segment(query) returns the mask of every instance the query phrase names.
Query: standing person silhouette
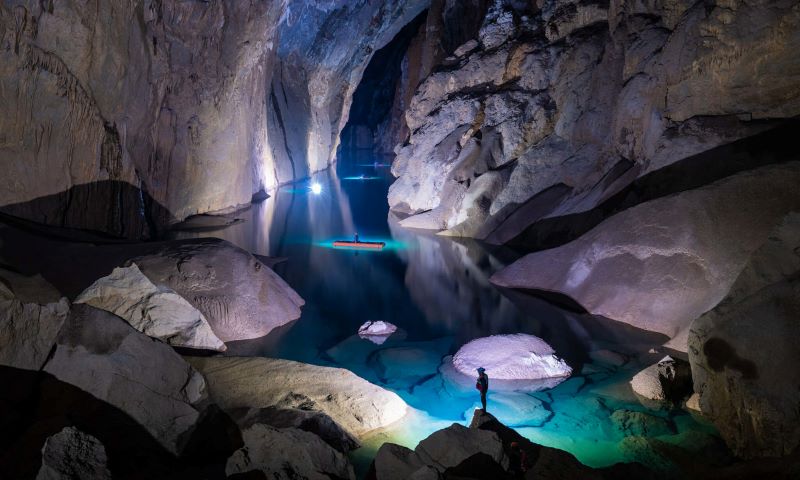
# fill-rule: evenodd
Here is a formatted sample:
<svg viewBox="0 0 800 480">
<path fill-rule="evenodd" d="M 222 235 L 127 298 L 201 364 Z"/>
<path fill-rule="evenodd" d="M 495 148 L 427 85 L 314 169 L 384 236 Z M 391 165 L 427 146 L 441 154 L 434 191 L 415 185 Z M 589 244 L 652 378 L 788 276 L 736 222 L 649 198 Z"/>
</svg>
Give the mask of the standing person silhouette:
<svg viewBox="0 0 800 480">
<path fill-rule="evenodd" d="M 488 375 L 485 373 L 485 369 L 482 367 L 477 368 L 478 374 L 478 378 L 476 384 L 476 389 L 478 389 L 480 393 L 481 400 L 483 411 L 486 412 L 486 401 L 489 383 Z"/>
<path fill-rule="evenodd" d="M 354 236 L 354 241 L 355 243 L 359 243 L 359 236 L 357 232 L 356 232 Z"/>
</svg>

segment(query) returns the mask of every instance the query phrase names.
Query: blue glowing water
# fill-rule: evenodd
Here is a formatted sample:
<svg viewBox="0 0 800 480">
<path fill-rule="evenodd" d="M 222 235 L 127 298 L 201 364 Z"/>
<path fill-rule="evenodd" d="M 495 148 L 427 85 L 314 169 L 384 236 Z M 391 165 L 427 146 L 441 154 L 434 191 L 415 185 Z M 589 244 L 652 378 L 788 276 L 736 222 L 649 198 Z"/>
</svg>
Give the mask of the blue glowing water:
<svg viewBox="0 0 800 480">
<path fill-rule="evenodd" d="M 642 368 L 659 360 L 664 354 L 646 353 L 663 342 L 665 338 L 591 316 L 573 313 L 526 294 L 498 290 L 487 281 L 489 276 L 518 257 L 507 249 L 402 229 L 387 217 L 386 193 L 392 179 L 382 160 L 355 153 L 339 159 L 338 168 L 316 174 L 312 179 L 283 188 L 245 214 L 247 221 L 213 233 L 257 254 L 289 258 L 274 268 L 307 301 L 301 318 L 261 339 L 229 344 L 228 354 L 269 356 L 346 368 L 368 380 L 398 393 L 414 410 L 405 420 L 370 438 L 353 456 L 357 468 L 362 474 L 378 446 L 387 440 L 413 448 L 420 439 L 454 422 L 468 423 L 479 400 L 474 386 L 453 381 L 441 372 L 447 369 L 449 356 L 470 339 L 494 334 L 527 332 L 545 339 L 574 370 L 574 376 L 554 388 L 540 391 L 489 391 L 489 411 L 533 441 L 569 451 L 589 466 L 605 466 L 621 461 L 642 460 L 641 452 L 633 451 L 610 419 L 614 409 L 644 410 L 627 385 L 631 377 Z M 675 425 L 675 434 L 658 438 L 690 449 L 697 435 L 714 432 L 683 412 L 653 412 Z M 366 320 L 385 320 L 401 329 L 380 346 L 354 335 Z M 387 242 L 383 251 L 333 249 L 333 240 L 352 239 L 356 232 L 361 240 Z M 587 353 L 605 348 L 626 354 L 631 359 L 620 368 L 592 361 Z M 322 186 L 319 195 L 309 191 L 313 181 Z M 340 181 L 365 177 L 371 181 Z"/>
</svg>

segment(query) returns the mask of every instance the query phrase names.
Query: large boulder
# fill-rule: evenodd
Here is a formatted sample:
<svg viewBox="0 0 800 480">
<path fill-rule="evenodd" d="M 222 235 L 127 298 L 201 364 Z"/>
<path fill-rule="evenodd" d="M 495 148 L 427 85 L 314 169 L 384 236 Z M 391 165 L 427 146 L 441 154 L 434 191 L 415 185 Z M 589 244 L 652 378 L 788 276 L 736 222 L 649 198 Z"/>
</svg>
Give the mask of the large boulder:
<svg viewBox="0 0 800 480">
<path fill-rule="evenodd" d="M 460 372 L 466 375 L 472 376 L 476 375 L 476 369 L 480 367 L 485 368 L 489 377 L 501 380 L 535 380 L 559 377 L 567 377 L 573 372 L 565 361 L 557 357 L 553 348 L 540 338 L 532 335 L 524 334 L 508 334 L 506 335 L 494 335 L 473 340 L 462 346 L 453 357 L 453 365 Z"/>
<path fill-rule="evenodd" d="M 205 239 L 197 241 L 166 245 L 156 252 L 133 260 L 153 283 L 169 287 L 187 300 L 205 316 L 215 334 L 224 342 L 262 337 L 275 328 L 297 319 L 304 301 L 283 279 L 249 253 L 223 240 L 215 239 Z"/>
<path fill-rule="evenodd" d="M 352 465 L 343 454 L 335 450 L 315 435 L 295 428 L 278 429 L 264 424 L 255 424 L 242 431 L 244 446 L 238 450 L 228 459 L 225 471 L 229 476 L 258 470 L 272 480 L 292 480 L 300 478 L 310 480 L 347 479 L 354 480 L 355 478 Z"/>
<path fill-rule="evenodd" d="M 639 328 L 662 333 L 673 340 L 667 345 L 685 352 L 689 325 L 698 316 L 714 307 L 726 295 L 752 253 L 766 238 L 773 227 L 787 212 L 800 208 L 800 198 L 796 187 L 800 179 L 800 162 L 791 163 L 766 167 L 734 175 L 707 186 L 640 204 L 613 216 L 576 240 L 557 248 L 529 254 L 491 277 L 492 282 L 500 286 L 560 292 L 568 295 L 592 313 L 630 324 Z"/>
<path fill-rule="evenodd" d="M 58 433 L 49 437 L 42 449 L 42 464 L 35 480 L 110 480 L 112 476 L 108 468 L 108 460 L 104 446 L 98 439 L 73 427 L 66 427 Z"/>
<path fill-rule="evenodd" d="M 211 398 L 225 410 L 245 407 L 260 408 L 273 406 L 281 408 L 295 408 L 322 411 L 348 432 L 358 438 L 371 431 L 389 425 L 406 415 L 407 405 L 399 396 L 372 384 L 345 369 L 318 366 L 285 360 L 265 358 L 209 357 L 186 357 L 189 362 L 202 373 L 208 382 Z"/>
<path fill-rule="evenodd" d="M 99 399 L 120 409 L 142 425 L 164 448 L 174 453 L 181 453 L 200 416 L 199 408 L 207 402 L 206 386 L 203 377 L 166 344 L 140 333 L 121 319 L 109 313 L 87 305 L 74 305 L 58 336 L 51 356 L 44 366 L 44 371 L 62 381 L 78 387 Z"/>
<path fill-rule="evenodd" d="M 75 299 L 74 304 L 84 303 L 112 313 L 127 321 L 133 327 L 149 336 L 160 339 L 174 346 L 225 351 L 225 345 L 213 332 L 205 317 L 182 297 L 166 287 L 156 285 L 143 275 L 135 263 L 128 267 L 115 269 L 107 276 L 99 279 L 86 289 Z"/>
<path fill-rule="evenodd" d="M 41 368 L 45 361 L 65 320 L 69 314 L 69 303 L 65 297 L 54 303 L 41 304 L 35 303 L 24 303 L 10 289 L 0 282 L 0 349 L 0 365 L 32 370 L 37 370 Z"/>
<path fill-rule="evenodd" d="M 688 396 L 692 393 L 692 383 L 690 365 L 685 361 L 667 356 L 658 362 L 642 370 L 631 379 L 630 384 L 634 392 L 646 406 L 652 405 L 657 406 L 664 404 L 678 405 Z"/>
<path fill-rule="evenodd" d="M 797 407 L 800 402 L 800 351 L 797 347 L 797 340 L 800 336 L 800 254 L 800 215 L 794 213 L 787 216 L 752 257 L 730 290 L 729 294 L 716 308 L 700 317 L 692 324 L 689 340 L 689 354 L 695 390 L 699 396 L 699 407 L 703 414 L 713 422 L 726 442 L 738 456 L 746 458 L 789 455 L 800 447 L 800 411 Z"/>
</svg>

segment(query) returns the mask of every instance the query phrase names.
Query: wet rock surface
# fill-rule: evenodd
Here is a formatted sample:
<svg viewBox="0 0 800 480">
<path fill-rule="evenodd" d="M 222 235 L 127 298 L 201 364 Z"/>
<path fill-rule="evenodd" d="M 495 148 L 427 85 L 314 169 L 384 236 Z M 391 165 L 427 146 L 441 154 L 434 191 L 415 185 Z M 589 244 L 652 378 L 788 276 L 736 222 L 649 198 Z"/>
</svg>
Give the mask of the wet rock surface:
<svg viewBox="0 0 800 480">
<path fill-rule="evenodd" d="M 749 260 L 725 299 L 716 307 L 696 320 L 692 325 L 689 337 L 689 354 L 695 389 L 699 396 L 699 409 L 714 423 L 727 443 L 737 455 L 748 458 L 790 455 L 800 444 L 797 408 L 798 392 L 795 387 L 800 378 L 800 359 L 797 348 L 800 289 L 797 276 L 800 271 L 800 216 L 793 212 L 781 222 Z"/>
<path fill-rule="evenodd" d="M 670 406 L 680 405 L 682 401 L 692 393 L 692 382 L 690 366 L 688 362 L 667 356 L 657 363 L 646 368 L 635 375 L 630 382 L 632 389 L 646 406 L 657 406 L 661 405 Z"/>
</svg>

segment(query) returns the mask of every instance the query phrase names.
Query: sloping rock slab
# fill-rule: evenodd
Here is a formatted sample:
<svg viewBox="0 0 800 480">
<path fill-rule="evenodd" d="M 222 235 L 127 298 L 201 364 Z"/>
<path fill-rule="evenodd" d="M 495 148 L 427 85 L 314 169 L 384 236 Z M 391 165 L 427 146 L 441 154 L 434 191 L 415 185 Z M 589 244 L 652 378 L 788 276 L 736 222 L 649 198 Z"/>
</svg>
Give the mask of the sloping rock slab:
<svg viewBox="0 0 800 480">
<path fill-rule="evenodd" d="M 576 240 L 560 247 L 529 254 L 491 277 L 491 281 L 500 286 L 558 292 L 568 295 L 592 313 L 667 335 L 674 339 L 667 345 L 685 352 L 689 324 L 723 299 L 750 256 L 768 236 L 771 229 L 788 212 L 800 208 L 797 186 L 800 182 L 800 162 L 791 162 L 737 174 L 702 188 L 687 191 L 641 204 L 613 216 Z"/>
<path fill-rule="evenodd" d="M 128 267 L 114 269 L 111 274 L 96 281 L 75 299 L 75 303 L 85 303 L 97 308 L 111 312 L 125 320 L 135 328 L 149 336 L 160 339 L 174 346 L 222 351 L 226 349 L 224 343 L 215 335 L 203 314 L 169 288 L 156 286 L 142 273 L 134 262 Z"/>
<path fill-rule="evenodd" d="M 147 277 L 157 285 L 166 285 L 186 299 L 205 316 L 215 334 L 224 342 L 262 337 L 275 328 L 299 318 L 304 301 L 283 279 L 249 253 L 225 241 L 217 239 L 205 239 L 196 242 L 168 245 L 156 253 L 137 258 L 133 260 Z"/>
<path fill-rule="evenodd" d="M 118 317 L 87 305 L 75 304 L 57 339 L 52 358 L 44 365 L 44 370 L 62 381 L 76 386 L 125 412 L 142 425 L 160 444 L 173 453 L 179 454 L 199 418 L 198 405 L 207 399 L 204 378 L 188 364 L 170 347 L 139 332 Z"/>
<path fill-rule="evenodd" d="M 345 369 L 317 366 L 292 361 L 257 357 L 249 358 L 227 357 L 185 357 L 188 361 L 204 375 L 208 383 L 211 398 L 225 410 L 246 407 L 256 408 L 273 407 L 321 411 L 352 435 L 358 438 L 372 430 L 386 426 L 400 419 L 406 414 L 407 406 L 403 400 L 395 394 L 368 382 Z"/>
</svg>

